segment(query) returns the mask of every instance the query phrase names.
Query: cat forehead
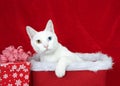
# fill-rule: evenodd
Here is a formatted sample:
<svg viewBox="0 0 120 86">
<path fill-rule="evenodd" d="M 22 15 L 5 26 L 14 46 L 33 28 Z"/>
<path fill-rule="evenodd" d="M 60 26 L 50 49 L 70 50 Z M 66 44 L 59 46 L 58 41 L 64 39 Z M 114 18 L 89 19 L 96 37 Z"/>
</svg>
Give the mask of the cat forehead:
<svg viewBox="0 0 120 86">
<path fill-rule="evenodd" d="M 39 39 L 37 38 L 42 39 L 43 37 L 43 39 L 47 37 L 52 35 L 54 33 L 52 33 L 48 31 L 40 31 L 39 33 L 38 31 L 34 37 L 35 39 Z"/>
</svg>

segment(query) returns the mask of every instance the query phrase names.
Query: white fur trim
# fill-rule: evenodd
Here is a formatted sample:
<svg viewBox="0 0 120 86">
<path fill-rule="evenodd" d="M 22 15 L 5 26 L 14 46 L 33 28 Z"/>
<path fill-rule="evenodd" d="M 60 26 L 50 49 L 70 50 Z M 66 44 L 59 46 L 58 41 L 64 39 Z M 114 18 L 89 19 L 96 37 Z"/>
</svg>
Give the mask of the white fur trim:
<svg viewBox="0 0 120 86">
<path fill-rule="evenodd" d="M 75 62 L 68 66 L 66 70 L 69 71 L 73 71 L 86 70 L 95 71 L 102 70 L 106 70 L 111 69 L 113 64 L 112 59 L 113 58 L 108 56 L 108 55 L 100 53 L 95 53 L 89 54 L 91 53 L 87 53 L 83 55 L 83 60 L 85 61 L 81 63 L 79 62 Z M 34 61 L 36 60 L 31 60 L 31 66 L 32 64 L 31 69 L 33 71 L 54 71 L 56 67 L 56 65 L 57 63 L 42 62 Z M 87 57 L 84 56 L 88 55 L 87 56 Z M 92 58 L 93 56 L 94 58 L 95 59 Z M 95 57 L 96 54 L 96 59 Z M 79 54 L 78 52 L 77 54 Z M 81 53 L 80 55 L 82 55 Z M 90 58 L 87 58 L 88 57 Z"/>
</svg>

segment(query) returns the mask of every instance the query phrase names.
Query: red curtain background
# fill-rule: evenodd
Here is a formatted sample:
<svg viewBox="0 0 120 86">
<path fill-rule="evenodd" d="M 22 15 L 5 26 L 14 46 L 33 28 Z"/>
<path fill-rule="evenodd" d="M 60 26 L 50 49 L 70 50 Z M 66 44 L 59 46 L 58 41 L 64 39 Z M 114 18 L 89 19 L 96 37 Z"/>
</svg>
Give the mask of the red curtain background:
<svg viewBox="0 0 120 86">
<path fill-rule="evenodd" d="M 112 70 L 108 71 L 107 76 L 106 82 L 107 86 L 119 86 L 120 74 L 120 0 L 0 0 L 0 52 L 6 47 L 10 45 L 18 46 L 21 45 L 23 46 L 25 50 L 29 50 L 33 52 L 32 48 L 30 44 L 29 39 L 26 33 L 26 32 L 25 28 L 27 24 L 33 27 L 38 31 L 43 30 L 45 26 L 48 19 L 52 19 L 54 24 L 56 35 L 57 33 L 60 42 L 71 50 L 73 51 L 84 52 L 94 52 L 101 51 L 113 57 L 114 62 L 114 66 Z"/>
</svg>

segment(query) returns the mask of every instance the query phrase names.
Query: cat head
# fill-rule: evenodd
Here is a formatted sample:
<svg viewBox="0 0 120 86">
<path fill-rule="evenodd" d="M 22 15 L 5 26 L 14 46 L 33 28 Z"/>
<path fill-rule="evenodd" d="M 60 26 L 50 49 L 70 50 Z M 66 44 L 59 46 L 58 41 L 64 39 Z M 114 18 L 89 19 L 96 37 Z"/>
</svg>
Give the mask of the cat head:
<svg viewBox="0 0 120 86">
<path fill-rule="evenodd" d="M 39 31 L 39 32 L 32 28 L 33 27 L 27 26 L 26 25 L 26 30 L 31 42 L 31 44 L 33 48 L 37 53 L 42 54 L 49 54 L 54 52 L 57 48 L 59 44 L 58 41 L 57 37 L 54 31 L 54 29 L 53 22 L 50 20 L 49 20 L 46 25 L 45 29 L 43 31 Z"/>
</svg>

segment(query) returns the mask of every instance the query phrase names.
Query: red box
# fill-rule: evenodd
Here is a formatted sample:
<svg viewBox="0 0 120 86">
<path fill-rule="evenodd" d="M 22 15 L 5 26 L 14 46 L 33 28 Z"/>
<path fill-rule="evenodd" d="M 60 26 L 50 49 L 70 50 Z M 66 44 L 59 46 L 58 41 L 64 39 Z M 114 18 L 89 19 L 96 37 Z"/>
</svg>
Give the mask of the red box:
<svg viewBox="0 0 120 86">
<path fill-rule="evenodd" d="M 31 80 L 32 84 L 30 85 L 35 86 L 106 86 L 106 71 L 104 70 L 102 71 L 95 72 L 89 71 L 67 71 L 65 77 L 61 78 L 58 78 L 56 77 L 54 72 L 52 70 L 51 72 L 47 71 L 46 72 L 44 71 L 32 71 L 31 74 Z"/>
<path fill-rule="evenodd" d="M 28 62 L 18 62 L 16 63 L 4 63 L 0 64 L 0 86 L 29 86 L 29 82 L 30 68 L 30 63 Z"/>
</svg>

